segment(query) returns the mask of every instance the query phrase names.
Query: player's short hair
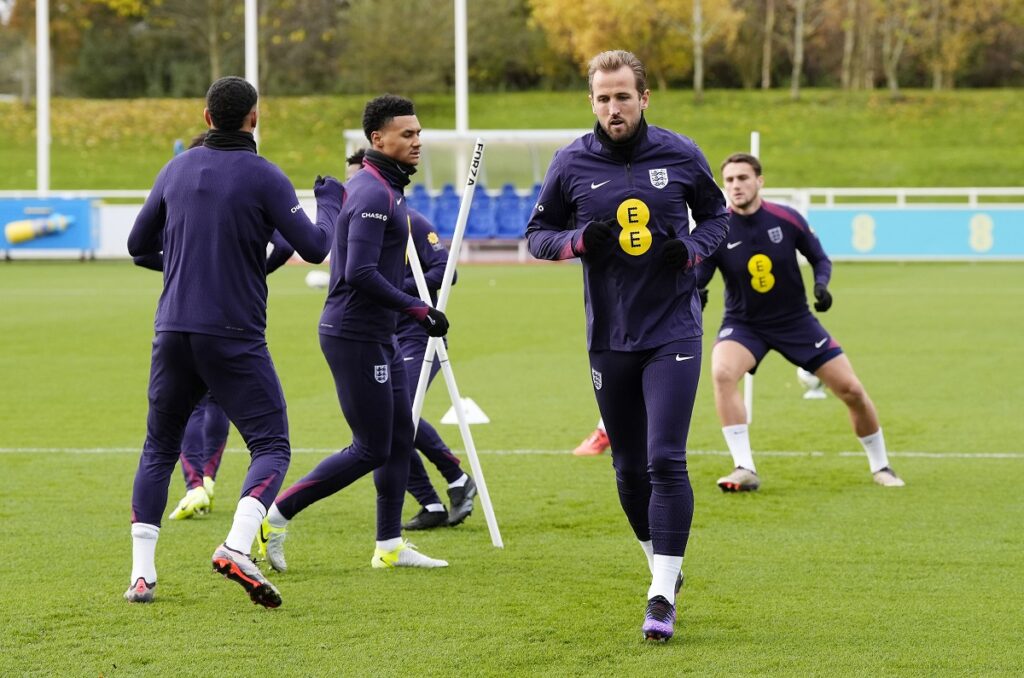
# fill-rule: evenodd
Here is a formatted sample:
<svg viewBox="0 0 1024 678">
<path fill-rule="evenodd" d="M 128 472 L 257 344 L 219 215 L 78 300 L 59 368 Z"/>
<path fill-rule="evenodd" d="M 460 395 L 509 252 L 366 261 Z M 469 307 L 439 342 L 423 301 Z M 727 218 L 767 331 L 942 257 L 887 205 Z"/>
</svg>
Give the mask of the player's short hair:
<svg viewBox="0 0 1024 678">
<path fill-rule="evenodd" d="M 214 125 L 217 129 L 225 131 L 238 131 L 242 126 L 246 117 L 257 103 L 258 97 L 256 90 L 252 85 L 242 78 L 235 76 L 229 76 L 218 79 L 210 87 L 206 96 L 206 106 L 209 111 Z"/>
<path fill-rule="evenodd" d="M 646 70 L 643 64 L 633 53 L 623 50 L 610 50 L 598 54 L 591 59 L 588 66 L 588 90 L 592 94 L 594 76 L 598 71 L 605 72 L 615 72 L 624 66 L 628 66 L 634 73 L 637 91 L 642 94 L 647 88 Z"/>
<path fill-rule="evenodd" d="M 187 148 L 190 149 L 198 147 L 203 146 L 208 135 L 208 131 L 203 131 L 192 138 Z"/>
<path fill-rule="evenodd" d="M 372 141 L 371 136 L 374 131 L 380 131 L 390 123 L 395 117 L 415 115 L 415 109 L 412 101 L 399 95 L 385 94 L 369 101 L 365 107 L 362 121 L 364 133 L 367 139 Z"/>
<path fill-rule="evenodd" d="M 762 167 L 757 157 L 747 153 L 738 152 L 740 153 L 734 153 L 726 158 L 721 165 L 720 170 L 723 170 L 726 165 L 734 163 L 745 163 L 750 165 L 753 169 L 755 173 L 755 176 L 762 176 Z"/>
<path fill-rule="evenodd" d="M 361 166 L 365 157 L 366 153 L 366 148 L 360 148 L 355 152 L 351 155 L 346 158 L 346 165 L 357 165 Z"/>
</svg>

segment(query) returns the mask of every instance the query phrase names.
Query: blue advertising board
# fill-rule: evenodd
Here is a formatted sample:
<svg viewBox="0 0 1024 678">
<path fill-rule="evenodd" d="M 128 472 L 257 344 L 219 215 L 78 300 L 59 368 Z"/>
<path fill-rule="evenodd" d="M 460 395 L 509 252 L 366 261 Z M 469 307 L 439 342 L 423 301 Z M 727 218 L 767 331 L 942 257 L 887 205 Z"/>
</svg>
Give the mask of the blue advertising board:
<svg viewBox="0 0 1024 678">
<path fill-rule="evenodd" d="M 0 199 L 0 249 L 12 252 L 20 250 L 46 249 L 50 250 L 59 249 L 94 251 L 98 244 L 98 202 L 91 198 L 70 198 L 47 197 L 43 198 L 26 198 Z"/>
<path fill-rule="evenodd" d="M 832 208 L 812 206 L 807 210 L 807 219 L 830 256 L 849 258 L 1024 258 L 1024 208 L 996 206 L 970 207 L 956 205 L 941 208 L 906 206 L 866 206 Z"/>
</svg>

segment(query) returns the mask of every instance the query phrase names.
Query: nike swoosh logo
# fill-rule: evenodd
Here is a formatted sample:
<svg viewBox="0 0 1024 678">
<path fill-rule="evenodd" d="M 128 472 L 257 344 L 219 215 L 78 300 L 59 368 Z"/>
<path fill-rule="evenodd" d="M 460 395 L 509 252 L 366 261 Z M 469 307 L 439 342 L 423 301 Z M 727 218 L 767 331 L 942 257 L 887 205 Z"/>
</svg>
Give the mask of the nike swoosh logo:
<svg viewBox="0 0 1024 678">
<path fill-rule="evenodd" d="M 694 356 L 682 356 L 678 354 L 674 357 L 676 361 L 683 361 L 690 360 L 694 358 Z"/>
<path fill-rule="evenodd" d="M 818 341 L 814 344 L 816 348 L 820 348 L 821 346 L 825 344 L 826 341 L 828 341 L 828 337 L 825 337 Z"/>
<path fill-rule="evenodd" d="M 612 180 L 606 180 L 606 181 L 599 183 L 591 183 L 591 189 L 593 190 L 605 185 L 611 181 Z"/>
<path fill-rule="evenodd" d="M 736 242 L 727 244 L 727 249 L 731 250 L 732 249 L 733 249 L 743 243 L 741 242 L 743 241 L 738 241 Z"/>
<path fill-rule="evenodd" d="M 401 204 L 401 203 L 404 198 L 399 198 L 398 200 L 397 198 L 396 204 Z"/>
<path fill-rule="evenodd" d="M 415 359 L 414 357 L 406 357 L 402 359 L 405 361 L 411 361 Z"/>
</svg>

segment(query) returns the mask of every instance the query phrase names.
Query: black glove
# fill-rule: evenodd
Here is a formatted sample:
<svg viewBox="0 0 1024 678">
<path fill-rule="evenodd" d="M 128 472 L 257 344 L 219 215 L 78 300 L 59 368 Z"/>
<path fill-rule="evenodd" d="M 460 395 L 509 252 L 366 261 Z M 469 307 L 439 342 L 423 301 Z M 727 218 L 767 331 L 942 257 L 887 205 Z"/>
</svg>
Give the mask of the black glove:
<svg viewBox="0 0 1024 678">
<path fill-rule="evenodd" d="M 441 337 L 445 336 L 449 328 L 449 323 L 444 313 L 434 308 L 428 308 L 426 315 L 419 323 L 430 337 Z"/>
<path fill-rule="evenodd" d="M 819 312 L 826 312 L 832 307 L 833 299 L 825 284 L 821 283 L 815 283 L 813 291 L 816 301 L 814 305 L 815 310 Z"/>
<path fill-rule="evenodd" d="M 606 221 L 596 221 L 589 223 L 583 232 L 582 239 L 585 250 L 584 254 L 594 256 L 608 249 L 612 242 L 615 240 L 614 227 L 617 226 L 617 222 L 612 220 Z"/>
<path fill-rule="evenodd" d="M 697 290 L 699 297 L 702 311 L 705 309 L 708 302 L 708 288 L 698 288 Z"/>
<path fill-rule="evenodd" d="M 689 253 L 684 243 L 676 238 L 672 237 L 662 245 L 659 254 L 659 258 L 662 264 L 666 267 L 674 269 L 680 269 L 684 267 L 689 260 Z"/>
</svg>

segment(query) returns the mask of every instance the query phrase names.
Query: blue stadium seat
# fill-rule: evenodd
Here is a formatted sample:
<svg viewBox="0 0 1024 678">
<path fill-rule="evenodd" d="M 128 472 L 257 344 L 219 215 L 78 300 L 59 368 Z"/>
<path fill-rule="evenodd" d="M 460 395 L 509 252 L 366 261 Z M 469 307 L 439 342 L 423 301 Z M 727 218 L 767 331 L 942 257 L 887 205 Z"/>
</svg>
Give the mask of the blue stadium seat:
<svg viewBox="0 0 1024 678">
<path fill-rule="evenodd" d="M 485 239 L 493 237 L 495 233 L 494 212 L 494 201 L 484 186 L 481 184 L 476 187 L 464 237 L 472 239 Z"/>
<path fill-rule="evenodd" d="M 524 213 L 523 204 L 526 200 L 517 194 L 514 184 L 506 183 L 494 201 L 495 221 L 495 237 L 505 239 L 514 239 L 523 238 L 525 231 L 526 221 L 523 217 Z"/>
<path fill-rule="evenodd" d="M 440 237 L 450 239 L 454 234 L 460 203 L 460 197 L 456 194 L 454 186 L 449 183 L 443 186 L 440 194 L 434 198 L 432 202 L 434 207 L 433 222 Z"/>
<path fill-rule="evenodd" d="M 407 197 L 408 205 L 423 215 L 429 221 L 434 222 L 434 204 L 432 199 L 424 184 L 418 183 L 413 186 Z"/>
</svg>

